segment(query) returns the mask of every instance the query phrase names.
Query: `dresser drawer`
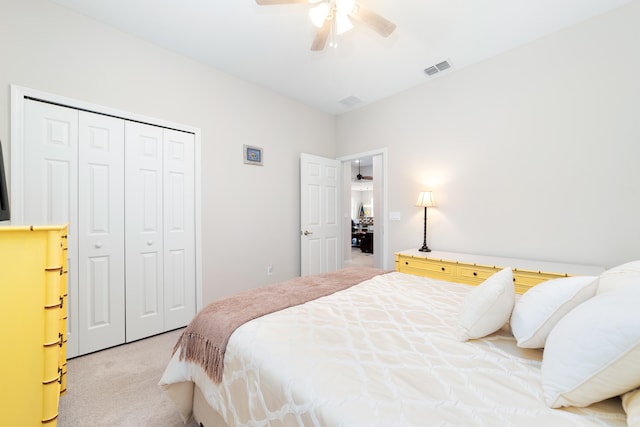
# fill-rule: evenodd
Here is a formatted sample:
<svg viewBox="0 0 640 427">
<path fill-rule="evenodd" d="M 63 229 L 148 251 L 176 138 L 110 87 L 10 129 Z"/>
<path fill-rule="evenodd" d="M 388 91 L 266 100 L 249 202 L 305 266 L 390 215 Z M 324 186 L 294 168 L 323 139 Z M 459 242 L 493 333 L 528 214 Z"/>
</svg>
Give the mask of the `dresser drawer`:
<svg viewBox="0 0 640 427">
<path fill-rule="evenodd" d="M 514 285 L 517 293 L 521 294 L 525 292 L 536 285 L 544 281 L 565 277 L 568 275 L 564 274 L 558 274 L 514 269 L 513 275 L 514 277 Z"/>
<path fill-rule="evenodd" d="M 56 420 L 58 413 L 60 390 L 60 378 L 57 378 L 47 383 L 43 383 L 42 388 L 42 416 L 41 420 L 43 424 Z"/>
<path fill-rule="evenodd" d="M 61 370 L 60 387 L 60 395 L 62 395 L 66 392 L 67 380 L 67 365 L 65 362 L 61 367 L 62 372 Z"/>
<path fill-rule="evenodd" d="M 399 257 L 397 261 L 397 271 L 432 278 L 453 281 L 455 276 L 455 272 L 456 264 L 444 261 L 424 259 L 419 259 L 408 257 Z"/>
<path fill-rule="evenodd" d="M 481 266 L 465 264 L 458 264 L 456 277 L 460 283 L 473 284 L 479 284 L 500 270 L 499 268 L 487 266 Z"/>
</svg>

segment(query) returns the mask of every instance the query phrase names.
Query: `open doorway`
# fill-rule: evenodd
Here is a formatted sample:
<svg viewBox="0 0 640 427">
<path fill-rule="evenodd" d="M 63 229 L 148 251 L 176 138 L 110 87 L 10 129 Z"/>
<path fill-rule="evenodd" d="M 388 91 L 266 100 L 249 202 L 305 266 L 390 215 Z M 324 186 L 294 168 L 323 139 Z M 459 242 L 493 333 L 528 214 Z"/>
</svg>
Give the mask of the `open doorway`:
<svg viewBox="0 0 640 427">
<path fill-rule="evenodd" d="M 384 232 L 386 228 L 385 180 L 386 162 L 386 149 L 346 156 L 338 159 L 343 163 L 343 195 L 342 199 L 343 213 L 343 242 L 344 266 L 362 265 L 382 268 L 386 268 L 387 259 L 386 252 L 387 244 Z"/>
<path fill-rule="evenodd" d="M 351 161 L 350 188 L 351 251 L 351 265 L 374 267 L 375 216 L 373 186 L 373 156 L 365 156 Z"/>
</svg>

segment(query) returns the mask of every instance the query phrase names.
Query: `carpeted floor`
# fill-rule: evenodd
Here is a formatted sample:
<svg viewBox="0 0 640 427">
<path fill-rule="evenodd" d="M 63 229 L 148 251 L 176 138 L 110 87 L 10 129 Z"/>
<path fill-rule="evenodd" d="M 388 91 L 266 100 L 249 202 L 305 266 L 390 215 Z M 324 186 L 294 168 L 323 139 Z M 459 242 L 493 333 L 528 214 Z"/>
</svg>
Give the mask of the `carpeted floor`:
<svg viewBox="0 0 640 427">
<path fill-rule="evenodd" d="M 177 330 L 128 344 L 68 360 L 67 393 L 60 398 L 58 426 L 127 427 L 173 427 L 184 426 L 173 404 L 164 394 L 157 384 L 169 360 L 172 348 L 182 330 Z M 197 426 L 193 423 L 187 426 Z"/>
<path fill-rule="evenodd" d="M 374 267 L 374 259 L 373 254 L 367 253 L 362 252 L 360 248 L 352 247 L 351 250 L 351 260 L 345 263 L 344 267 L 346 268 L 350 267 L 361 266 L 365 266 Z"/>
</svg>

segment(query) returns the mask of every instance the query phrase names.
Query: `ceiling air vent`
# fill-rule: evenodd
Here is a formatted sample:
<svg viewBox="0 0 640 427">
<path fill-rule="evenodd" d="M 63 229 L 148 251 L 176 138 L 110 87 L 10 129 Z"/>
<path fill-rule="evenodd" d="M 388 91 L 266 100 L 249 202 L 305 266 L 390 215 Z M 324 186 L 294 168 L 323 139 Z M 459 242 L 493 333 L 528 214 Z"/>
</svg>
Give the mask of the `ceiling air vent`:
<svg viewBox="0 0 640 427">
<path fill-rule="evenodd" d="M 435 74 L 439 72 L 439 70 L 434 66 L 432 66 L 424 70 L 425 73 L 430 76 Z"/>
<path fill-rule="evenodd" d="M 449 61 L 443 61 L 435 65 L 429 67 L 424 70 L 424 71 L 427 75 L 431 76 L 437 73 L 448 69 L 452 67 L 451 66 L 448 62 Z"/>
<path fill-rule="evenodd" d="M 450 68 L 450 64 L 446 61 L 444 61 L 435 65 L 435 66 L 439 71 L 443 71 Z"/>
<path fill-rule="evenodd" d="M 351 107 L 358 104 L 363 101 L 357 97 L 355 96 L 349 96 L 339 101 L 342 104 L 348 107 Z"/>
</svg>

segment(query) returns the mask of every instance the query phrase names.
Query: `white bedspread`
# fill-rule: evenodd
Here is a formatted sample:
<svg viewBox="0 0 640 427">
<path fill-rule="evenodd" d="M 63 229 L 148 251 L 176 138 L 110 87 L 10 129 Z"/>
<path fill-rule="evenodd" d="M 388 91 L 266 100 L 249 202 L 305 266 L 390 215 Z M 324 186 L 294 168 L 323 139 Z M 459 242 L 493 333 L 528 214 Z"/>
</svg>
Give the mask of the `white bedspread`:
<svg viewBox="0 0 640 427">
<path fill-rule="evenodd" d="M 223 380 L 220 385 L 213 384 L 199 366 L 172 358 L 159 384 L 167 389 L 180 382 L 193 381 L 199 386 L 210 405 L 221 414 L 229 426 L 409 426 L 626 426 L 626 418 L 618 398 L 584 408 L 550 409 L 544 404 L 540 379 L 540 350 L 518 350 L 509 331 L 503 331 L 481 340 L 460 343 L 454 338 L 458 306 L 470 287 L 395 272 L 374 278 L 341 292 L 256 319 L 240 327 L 230 338 L 225 356 Z M 182 408 L 183 416 L 189 417 L 189 402 Z"/>
</svg>

